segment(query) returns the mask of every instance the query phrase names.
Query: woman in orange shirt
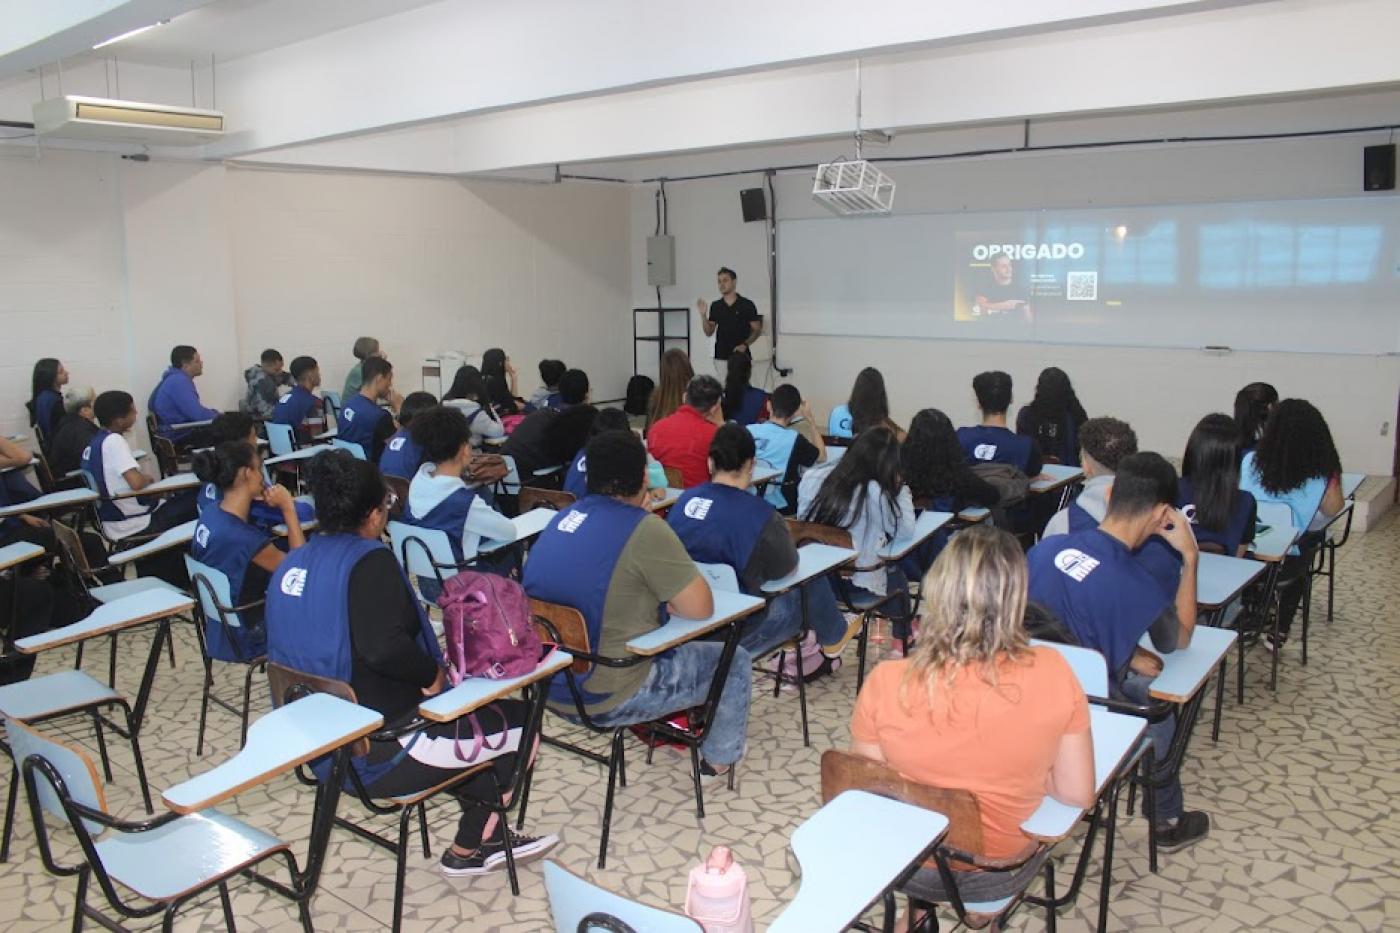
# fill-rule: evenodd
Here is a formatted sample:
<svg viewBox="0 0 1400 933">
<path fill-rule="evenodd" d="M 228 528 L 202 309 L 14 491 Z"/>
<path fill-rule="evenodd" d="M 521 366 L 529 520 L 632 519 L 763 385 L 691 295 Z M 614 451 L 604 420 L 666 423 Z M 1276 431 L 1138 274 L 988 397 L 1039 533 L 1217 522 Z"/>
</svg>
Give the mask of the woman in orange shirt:
<svg viewBox="0 0 1400 933">
<path fill-rule="evenodd" d="M 851 727 L 853 752 L 887 764 L 908 778 L 933 787 L 969 790 L 979 803 L 985 857 L 1007 858 L 1025 850 L 1030 842 L 1018 826 L 1033 813 L 1047 794 L 1072 807 L 1090 808 L 1095 800 L 1093 753 L 1087 700 L 1068 664 L 1053 648 L 1031 647 L 1023 623 L 1027 599 L 1027 563 L 1018 542 L 1004 530 L 975 526 L 955 534 L 928 572 L 922 587 L 926 606 L 917 646 L 908 659 L 884 662 L 870 674 L 857 700 Z M 970 872 L 958 878 L 963 901 L 988 901 L 1019 892 L 1043 862 L 1038 858 L 1016 870 Z M 920 900 L 947 901 L 937 870 L 927 867 L 917 872 L 905 889 Z"/>
</svg>

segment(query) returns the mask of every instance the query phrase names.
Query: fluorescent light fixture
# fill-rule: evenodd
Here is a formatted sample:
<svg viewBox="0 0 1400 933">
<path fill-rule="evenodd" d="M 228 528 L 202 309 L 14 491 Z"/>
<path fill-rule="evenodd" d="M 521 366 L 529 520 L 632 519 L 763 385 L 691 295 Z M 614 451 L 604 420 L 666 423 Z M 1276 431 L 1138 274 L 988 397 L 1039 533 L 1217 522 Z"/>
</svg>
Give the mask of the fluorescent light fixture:
<svg viewBox="0 0 1400 933">
<path fill-rule="evenodd" d="M 166 19 L 147 25 L 136 28 L 123 33 L 92 46 L 93 51 L 99 49 L 145 32 L 158 26 L 168 24 L 170 20 Z"/>
</svg>

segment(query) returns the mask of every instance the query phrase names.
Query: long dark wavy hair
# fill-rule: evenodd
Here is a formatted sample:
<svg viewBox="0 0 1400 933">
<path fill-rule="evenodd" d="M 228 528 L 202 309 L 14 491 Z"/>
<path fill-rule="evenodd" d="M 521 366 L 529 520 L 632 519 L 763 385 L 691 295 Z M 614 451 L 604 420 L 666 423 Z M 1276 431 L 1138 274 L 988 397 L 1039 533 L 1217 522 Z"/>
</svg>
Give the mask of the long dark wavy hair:
<svg viewBox="0 0 1400 933">
<path fill-rule="evenodd" d="M 1273 495 L 1283 495 L 1312 479 L 1341 474 L 1340 460 L 1329 427 L 1319 410 L 1305 399 L 1283 399 L 1266 422 L 1255 451 L 1255 466 L 1262 489 Z"/>
<path fill-rule="evenodd" d="M 1237 424 L 1231 416 L 1221 413 L 1213 413 L 1201 418 L 1189 437 L 1182 460 L 1182 478 L 1191 481 L 1196 509 L 1195 520 L 1202 528 L 1223 533 L 1228 527 L 1239 494 L 1240 439 Z"/>
<path fill-rule="evenodd" d="M 928 408 L 920 411 L 913 417 L 907 436 L 900 449 L 902 475 L 915 497 L 936 497 L 950 495 L 972 472 L 965 459 L 953 425 L 947 415 L 938 409 Z"/>
<path fill-rule="evenodd" d="M 40 395 L 45 391 L 56 390 L 56 383 L 61 362 L 55 358 L 41 358 L 34 365 L 32 373 L 31 392 L 31 399 L 26 405 L 30 418 L 30 426 L 37 424 L 38 410 L 37 402 Z M 43 428 L 47 430 L 49 426 L 44 424 Z"/>
<path fill-rule="evenodd" d="M 1077 429 L 1087 420 L 1087 414 L 1077 397 L 1069 377 L 1064 371 L 1056 367 L 1046 367 L 1039 375 L 1034 396 L 1028 407 L 1042 419 L 1057 424 L 1063 423 L 1068 415 Z"/>
<path fill-rule="evenodd" d="M 859 434 L 848 451 L 828 474 L 804 516 L 804 520 L 841 527 L 850 527 L 871 508 L 885 508 L 890 524 L 898 521 L 898 497 L 902 484 L 900 465 L 900 445 L 893 432 L 885 427 L 874 427 Z M 869 502 L 869 484 L 873 479 L 880 489 L 878 502 Z"/>
<path fill-rule="evenodd" d="M 1238 426 L 1242 449 L 1252 448 L 1259 440 L 1271 411 L 1279 401 L 1279 393 L 1272 385 L 1261 382 L 1255 382 L 1247 385 L 1237 392 L 1234 402 L 1234 419 Z"/>
<path fill-rule="evenodd" d="M 727 419 L 734 419 L 741 410 L 747 390 L 749 389 L 752 371 L 752 362 L 748 353 L 736 351 L 728 359 L 725 385 L 722 406 L 723 415 Z"/>
<path fill-rule="evenodd" d="M 865 367 L 856 377 L 847 406 L 852 418 L 852 431 L 856 435 L 867 429 L 886 425 L 889 421 L 889 406 L 885 383 L 881 372 L 873 367 Z"/>
</svg>

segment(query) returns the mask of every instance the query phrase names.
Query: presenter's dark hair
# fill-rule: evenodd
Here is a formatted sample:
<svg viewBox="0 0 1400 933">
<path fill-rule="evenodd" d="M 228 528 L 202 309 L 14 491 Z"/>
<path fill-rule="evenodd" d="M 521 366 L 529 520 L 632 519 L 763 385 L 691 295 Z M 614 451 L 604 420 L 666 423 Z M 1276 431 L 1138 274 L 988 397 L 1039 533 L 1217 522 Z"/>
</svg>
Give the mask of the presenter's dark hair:
<svg viewBox="0 0 1400 933">
<path fill-rule="evenodd" d="M 737 273 L 733 270 L 727 267 L 721 266 L 716 275 L 728 275 L 732 280 L 737 281 Z"/>
<path fill-rule="evenodd" d="M 300 382 L 304 376 L 313 370 L 318 369 L 318 364 L 317 360 L 309 356 L 302 355 L 293 359 L 290 365 L 289 369 L 294 380 Z"/>
<path fill-rule="evenodd" d="M 255 422 L 251 416 L 242 412 L 223 412 L 216 416 L 210 424 L 210 432 L 213 436 L 215 444 L 227 442 L 236 442 L 247 443 L 249 437 L 255 433 Z"/>
<path fill-rule="evenodd" d="M 973 380 L 973 388 L 980 409 L 986 414 L 994 414 L 1005 413 L 1011 405 L 1013 390 L 1012 376 L 1002 371 L 987 371 L 978 374 Z"/>
<path fill-rule="evenodd" d="M 1195 522 L 1204 529 L 1223 533 L 1228 527 L 1239 493 L 1240 439 L 1237 424 L 1231 416 L 1221 413 L 1208 414 L 1200 420 L 1189 437 L 1182 460 L 1182 477 L 1191 481 L 1195 508 Z"/>
<path fill-rule="evenodd" d="M 202 482 L 211 483 L 221 490 L 226 490 L 235 483 L 240 469 L 253 467 L 257 461 L 255 448 L 244 440 L 225 440 L 212 448 L 197 452 L 193 458 L 193 469 L 195 474 Z"/>
<path fill-rule="evenodd" d="M 30 422 L 31 426 L 37 422 L 37 400 L 43 392 L 57 389 L 56 383 L 61 362 L 55 358 L 41 358 L 34 364 L 31 383 L 31 398 L 27 405 L 30 415 Z M 48 425 L 42 427 L 47 430 Z"/>
<path fill-rule="evenodd" d="M 615 408 L 604 408 L 598 410 L 590 427 L 590 438 L 609 431 L 631 431 L 631 423 L 625 411 Z"/>
<path fill-rule="evenodd" d="M 283 362 L 283 357 L 281 353 L 275 349 L 270 348 L 262 351 L 260 358 L 260 362 L 265 365 L 269 365 Z"/>
<path fill-rule="evenodd" d="M 560 398 L 563 404 L 570 405 L 582 404 L 588 395 L 590 387 L 588 377 L 582 370 L 570 369 L 563 373 L 559 379 L 558 384 Z"/>
<path fill-rule="evenodd" d="M 776 417 L 783 418 L 790 418 L 796 415 L 800 408 L 803 400 L 799 390 L 792 384 L 785 383 L 776 387 L 772 393 L 769 400 L 771 413 Z"/>
<path fill-rule="evenodd" d="M 865 367 L 856 377 L 848 402 L 848 408 L 851 414 L 853 434 L 859 435 L 863 430 L 884 425 L 889 421 L 889 404 L 884 380 L 880 371 L 873 367 Z"/>
<path fill-rule="evenodd" d="M 1328 478 L 1341 473 L 1341 464 L 1329 427 L 1320 411 L 1308 401 L 1300 399 L 1283 399 L 1276 407 L 1266 423 L 1255 452 L 1254 464 L 1262 489 L 1273 495 L 1283 495 L 1316 478 Z"/>
<path fill-rule="evenodd" d="M 1115 418 L 1102 417 L 1087 420 L 1080 429 L 1079 436 L 1081 450 L 1110 472 L 1115 472 L 1126 457 L 1138 453 L 1137 435 L 1127 423 Z"/>
<path fill-rule="evenodd" d="M 361 365 L 364 385 L 368 385 L 381 376 L 388 376 L 392 374 L 393 368 L 391 363 L 382 357 L 368 357 Z"/>
<path fill-rule="evenodd" d="M 708 411 L 721 400 L 723 389 L 717 379 L 712 376 L 703 374 L 692 377 L 685 390 L 685 403 L 702 412 Z"/>
<path fill-rule="evenodd" d="M 540 377 L 545 387 L 557 387 L 560 379 L 568 369 L 562 361 L 555 359 L 543 359 L 538 365 Z"/>
<path fill-rule="evenodd" d="M 803 517 L 806 520 L 841 527 L 849 527 L 872 508 L 883 507 L 890 523 L 896 523 L 899 515 L 898 497 L 902 484 L 900 465 L 899 443 L 893 431 L 886 427 L 873 427 L 859 434 L 847 452 L 830 471 Z M 879 487 L 879 503 L 869 502 L 869 484 L 873 479 Z"/>
<path fill-rule="evenodd" d="M 1107 511 L 1107 516 L 1131 518 L 1138 516 L 1161 504 L 1174 504 L 1177 496 L 1178 482 L 1176 471 L 1166 459 L 1154 452 L 1139 452 L 1125 457 L 1117 468 Z"/>
<path fill-rule="evenodd" d="M 593 437 L 586 446 L 587 470 L 587 490 L 591 494 L 625 498 L 636 496 L 644 486 L 646 467 L 646 451 L 641 441 L 630 431 L 607 431 Z"/>
<path fill-rule="evenodd" d="M 1261 382 L 1254 382 L 1243 387 L 1237 394 L 1234 401 L 1234 418 L 1237 423 L 1243 449 L 1252 449 L 1258 442 L 1270 414 L 1279 402 L 1279 394 L 1276 388 L 1269 384 Z"/>
<path fill-rule="evenodd" d="M 384 506 L 387 489 L 380 471 L 374 463 L 358 459 L 344 449 L 320 454 L 308 461 L 305 468 L 311 493 L 315 499 L 319 531 L 324 534 L 356 533 L 373 511 Z"/>
<path fill-rule="evenodd" d="M 744 464 L 753 460 L 756 455 L 756 445 L 753 437 L 746 428 L 731 422 L 720 426 L 712 439 L 708 453 L 716 472 L 734 472 L 740 470 Z"/>
<path fill-rule="evenodd" d="M 752 362 L 748 353 L 735 351 L 730 356 L 727 362 L 727 371 L 723 394 L 723 412 L 726 419 L 731 419 L 737 416 L 742 406 L 746 392 L 750 385 L 752 370 Z"/>
<path fill-rule="evenodd" d="M 119 390 L 112 390 L 99 394 L 96 398 L 93 405 L 94 415 L 101 426 L 108 427 L 116 420 L 128 414 L 134 407 L 134 399 L 129 393 Z"/>
<path fill-rule="evenodd" d="M 935 497 L 952 495 L 959 489 L 967 488 L 976 477 L 967 462 L 950 419 L 941 410 L 930 408 L 919 411 L 912 419 L 906 439 L 900 447 L 902 477 L 915 497 Z"/>
<path fill-rule="evenodd" d="M 404 398 L 400 408 L 398 420 L 401 427 L 407 427 L 416 417 L 438 405 L 436 397 L 426 391 L 414 391 Z"/>
<path fill-rule="evenodd" d="M 194 359 L 197 354 L 197 350 L 193 346 L 183 345 L 178 345 L 173 348 L 170 355 L 170 362 L 172 367 L 178 368 L 182 368 Z"/>
<path fill-rule="evenodd" d="M 470 440 L 470 429 L 465 415 L 456 406 L 432 406 L 413 417 L 409 430 L 412 440 L 421 447 L 426 460 L 433 463 L 440 463 L 453 459 Z"/>
</svg>

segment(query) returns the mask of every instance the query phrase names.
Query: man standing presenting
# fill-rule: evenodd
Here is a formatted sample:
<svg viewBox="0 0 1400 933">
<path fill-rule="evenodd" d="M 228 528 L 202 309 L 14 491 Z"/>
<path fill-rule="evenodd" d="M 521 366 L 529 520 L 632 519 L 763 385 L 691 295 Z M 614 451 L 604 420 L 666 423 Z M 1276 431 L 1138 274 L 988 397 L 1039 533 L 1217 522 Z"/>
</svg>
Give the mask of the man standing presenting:
<svg viewBox="0 0 1400 933">
<path fill-rule="evenodd" d="M 736 350 L 749 351 L 749 347 L 762 334 L 762 322 L 752 301 L 736 292 L 736 272 L 726 267 L 721 267 L 717 276 L 721 297 L 706 308 L 703 298 L 698 300 L 696 306 L 706 336 L 716 336 L 714 343 L 715 366 L 720 377 L 724 377 L 729 357 Z"/>
</svg>

